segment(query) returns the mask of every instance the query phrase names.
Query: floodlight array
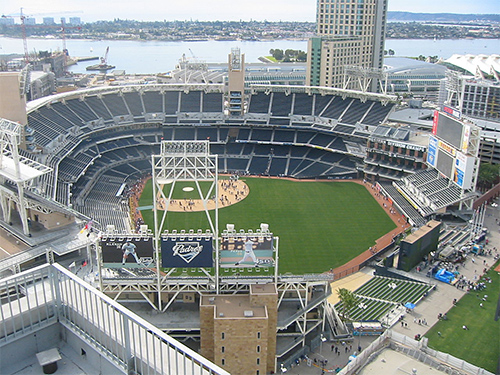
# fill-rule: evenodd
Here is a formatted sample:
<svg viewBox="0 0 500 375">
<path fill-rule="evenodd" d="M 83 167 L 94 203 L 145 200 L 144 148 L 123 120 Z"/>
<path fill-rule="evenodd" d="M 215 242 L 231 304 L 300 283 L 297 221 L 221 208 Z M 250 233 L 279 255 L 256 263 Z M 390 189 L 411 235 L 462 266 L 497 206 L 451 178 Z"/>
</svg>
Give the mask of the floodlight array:
<svg viewBox="0 0 500 375">
<path fill-rule="evenodd" d="M 209 154 L 209 140 L 204 140 L 202 141 L 161 141 L 161 155 L 205 155 L 205 156 Z"/>
</svg>

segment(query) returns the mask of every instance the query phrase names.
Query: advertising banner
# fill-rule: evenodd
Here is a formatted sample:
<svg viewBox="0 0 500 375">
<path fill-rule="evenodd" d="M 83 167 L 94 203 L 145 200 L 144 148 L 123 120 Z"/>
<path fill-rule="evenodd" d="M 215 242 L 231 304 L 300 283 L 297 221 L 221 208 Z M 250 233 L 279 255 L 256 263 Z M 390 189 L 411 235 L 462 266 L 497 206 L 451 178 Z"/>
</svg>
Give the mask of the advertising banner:
<svg viewBox="0 0 500 375">
<path fill-rule="evenodd" d="M 466 125 L 464 125 L 464 130 L 462 142 L 462 152 L 466 154 L 467 154 L 468 150 L 469 140 L 470 139 L 471 127 Z"/>
<path fill-rule="evenodd" d="M 432 130 L 432 134 L 435 135 L 437 134 L 437 129 L 439 118 L 439 111 L 435 110 L 434 112 L 433 123 Z"/>
<path fill-rule="evenodd" d="M 451 115 L 456 118 L 459 119 L 461 118 L 461 114 L 459 110 L 453 108 L 448 106 L 443 106 L 443 112 L 447 113 L 447 114 Z"/>
<path fill-rule="evenodd" d="M 453 181 L 460 187 L 464 189 L 469 189 L 473 186 L 474 172 L 474 157 L 467 156 L 460 152 L 457 152 L 457 156 L 455 160 L 455 165 L 453 177 Z"/>
<path fill-rule="evenodd" d="M 273 255 L 273 236 L 265 237 L 238 236 L 240 237 L 229 237 L 221 239 L 221 249 L 219 258 L 220 266 L 223 268 L 236 268 L 241 267 L 245 268 L 260 267 L 273 267 L 275 263 Z"/>
<path fill-rule="evenodd" d="M 103 266 L 107 268 L 134 268 L 149 267 L 153 265 L 154 261 L 154 254 L 152 237 L 140 237 L 136 238 L 130 237 L 114 237 L 112 238 L 102 238 L 99 244 L 101 248 Z"/>
<path fill-rule="evenodd" d="M 197 237 L 179 237 L 173 236 L 171 237 L 162 237 L 161 246 L 162 267 L 173 268 L 193 267 L 198 268 L 204 268 L 213 267 L 213 239 L 211 236 Z"/>
<path fill-rule="evenodd" d="M 445 151 L 449 154 L 453 156 L 457 155 L 456 154 L 456 149 L 444 142 L 443 141 L 439 141 L 438 144 L 440 149 L 441 149 Z"/>
<path fill-rule="evenodd" d="M 427 163 L 431 166 L 436 168 L 437 156 L 438 140 L 430 135 L 429 139 L 429 143 L 427 155 Z"/>
</svg>

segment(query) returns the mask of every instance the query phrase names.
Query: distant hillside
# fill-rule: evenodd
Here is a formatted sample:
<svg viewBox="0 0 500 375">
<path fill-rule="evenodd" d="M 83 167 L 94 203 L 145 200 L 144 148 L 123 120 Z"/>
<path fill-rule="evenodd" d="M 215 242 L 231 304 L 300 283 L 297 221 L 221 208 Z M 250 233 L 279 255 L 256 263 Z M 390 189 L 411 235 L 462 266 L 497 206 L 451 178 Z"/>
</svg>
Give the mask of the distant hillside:
<svg viewBox="0 0 500 375">
<path fill-rule="evenodd" d="M 437 21 L 442 22 L 474 22 L 479 21 L 500 22 L 500 14 L 465 14 L 443 13 L 416 13 L 396 11 L 388 11 L 388 21 L 408 21 L 429 22 L 433 22 Z"/>
</svg>

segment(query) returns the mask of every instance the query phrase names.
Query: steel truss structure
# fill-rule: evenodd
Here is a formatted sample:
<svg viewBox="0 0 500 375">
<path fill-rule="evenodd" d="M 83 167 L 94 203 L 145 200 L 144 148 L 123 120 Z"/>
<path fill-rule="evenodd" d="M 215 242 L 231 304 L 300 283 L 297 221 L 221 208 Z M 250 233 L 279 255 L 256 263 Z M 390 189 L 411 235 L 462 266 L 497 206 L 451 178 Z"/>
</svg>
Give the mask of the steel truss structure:
<svg viewBox="0 0 500 375">
<path fill-rule="evenodd" d="M 394 95 L 379 93 L 375 93 L 367 91 L 365 92 L 356 90 L 328 87 L 308 86 L 278 85 L 251 84 L 250 87 L 250 93 L 264 92 L 266 95 L 272 92 L 285 92 L 285 94 L 295 93 L 297 92 L 302 93 L 313 94 L 318 93 L 322 95 L 336 95 L 340 96 L 344 99 L 348 97 L 358 99 L 362 102 L 366 102 L 366 100 L 373 100 L 380 101 L 382 105 L 386 105 L 389 103 L 397 103 L 398 97 Z"/>
<path fill-rule="evenodd" d="M 387 95 L 387 80 L 388 74 L 381 69 L 375 68 L 366 68 L 358 66 L 346 66 L 344 69 L 344 79 L 343 88 L 346 89 L 348 88 L 352 80 L 356 79 L 357 87 L 358 85 L 359 90 L 365 93 L 369 92 L 370 87 L 372 83 L 372 80 L 376 80 L 378 89 L 382 94 Z"/>
<path fill-rule="evenodd" d="M 27 212 L 30 208 L 45 212 L 45 210 L 42 206 L 31 201 L 25 197 L 25 191 L 33 180 L 53 170 L 42 164 L 27 158 L 19 154 L 19 148 L 23 131 L 22 125 L 5 119 L 0 119 L 0 204 L 2 209 L 3 219 L 6 222 L 10 222 L 11 213 L 13 203 L 17 204 L 24 234 L 30 235 Z M 17 191 L 7 188 L 7 183 L 17 186 Z"/>
<path fill-rule="evenodd" d="M 209 154 L 209 141 L 194 142 L 190 141 L 162 142 L 160 155 L 152 155 L 152 163 L 154 230 L 137 234 L 115 233 L 111 235 L 119 237 L 149 236 L 154 238 L 156 268 L 111 270 L 102 268 L 102 260 L 99 259 L 99 282 L 100 290 L 118 302 L 144 301 L 159 314 L 165 313 L 166 320 L 162 328 L 166 332 L 175 332 L 178 337 L 199 337 L 201 333 L 201 321 L 190 321 L 190 328 L 179 328 L 177 324 L 168 322 L 168 312 L 181 308 L 179 304 L 188 295 L 199 296 L 194 300 L 208 294 L 242 295 L 250 293 L 253 284 L 276 284 L 279 317 L 276 328 L 277 339 L 281 342 L 280 349 L 276 354 L 276 363 L 282 362 L 293 355 L 306 350 L 312 343 L 317 341 L 320 333 L 325 331 L 326 317 L 329 310 L 327 298 L 331 293 L 330 284 L 333 279 L 333 274 L 280 275 L 278 271 L 279 253 L 279 238 L 269 231 L 267 224 L 261 224 L 261 228 L 254 230 L 235 230 L 231 223 L 219 234 L 217 198 L 214 212 L 209 212 L 208 201 L 218 196 L 217 157 Z M 178 238 L 213 238 L 214 268 L 194 268 L 198 275 L 188 274 L 187 267 L 181 272 L 175 272 L 179 268 L 171 268 L 165 273 L 160 271 L 161 246 L 162 238 Z M 189 181 L 195 184 L 195 189 L 203 203 L 207 221 L 210 229 L 202 230 L 163 230 L 169 212 L 176 182 Z M 238 272 L 238 268 L 222 268 L 220 262 L 221 243 L 249 238 L 272 242 L 273 258 L 274 263 L 253 269 L 252 273 L 246 272 L 243 276 Z M 201 182 L 205 182 L 202 190 Z M 205 183 L 209 182 L 208 190 Z"/>
<path fill-rule="evenodd" d="M 458 109 L 461 110 L 461 103 L 463 102 L 460 97 L 461 96 L 460 91 L 462 83 L 462 77 L 460 73 L 450 70 L 446 70 L 446 79 L 445 84 L 447 92 L 447 98 L 445 104 L 451 105 L 454 99 L 458 104 Z"/>
<path fill-rule="evenodd" d="M 172 269 L 165 277 L 160 274 L 160 249 L 161 237 L 175 189 L 177 182 L 189 181 L 194 183 L 199 197 L 202 202 L 207 222 L 210 228 L 204 235 L 213 237 L 213 247 L 216 257 L 215 277 L 207 270 L 203 270 L 204 274 L 215 284 L 215 290 L 219 292 L 218 279 L 218 246 L 219 242 L 218 235 L 218 160 L 216 155 L 210 155 L 209 148 L 209 140 L 203 141 L 162 141 L 160 148 L 160 154 L 152 156 L 153 203 L 154 221 L 154 237 L 157 261 L 158 279 L 158 290 L 161 294 L 162 284 L 176 269 Z M 207 204 L 213 198 L 215 202 L 214 216 L 212 217 Z M 210 182 L 208 189 L 202 189 L 200 182 Z M 161 311 L 161 295 L 159 295 L 158 306 Z M 165 185 L 167 185 L 168 194 L 165 194 Z M 158 209 L 161 204 L 163 210 Z M 178 235 L 185 236 L 185 232 Z"/>
</svg>

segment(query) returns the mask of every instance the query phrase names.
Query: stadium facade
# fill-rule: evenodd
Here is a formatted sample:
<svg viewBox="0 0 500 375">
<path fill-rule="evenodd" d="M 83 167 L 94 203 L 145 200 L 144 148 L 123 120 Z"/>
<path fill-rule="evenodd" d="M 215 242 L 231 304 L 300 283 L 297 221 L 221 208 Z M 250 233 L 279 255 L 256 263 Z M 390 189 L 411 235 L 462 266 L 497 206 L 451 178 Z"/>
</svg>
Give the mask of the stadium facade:
<svg viewBox="0 0 500 375">
<path fill-rule="evenodd" d="M 89 279 L 106 295 L 121 303 L 134 302 L 134 310 L 141 314 L 139 306 L 147 306 L 142 316 L 173 337 L 182 340 L 227 371 L 238 373 L 266 373 L 291 364 L 299 357 L 319 346 L 323 332 L 333 335 L 346 333 L 326 299 L 331 293 L 329 286 L 332 275 L 281 275 L 263 267 L 244 277 L 230 268 L 223 270 L 217 279 L 209 273 L 160 275 L 149 268 L 129 269 L 104 267 L 100 246 L 74 231 L 74 221 L 92 221 L 92 228 L 118 240 L 142 235 L 131 221 L 126 198 L 116 193 L 153 171 L 151 155 L 160 155 L 162 142 L 209 142 L 211 153 L 218 155 L 217 172 L 327 179 L 345 179 L 358 177 L 363 145 L 373 128 L 385 120 L 394 107 L 394 97 L 332 89 L 297 86 L 256 86 L 244 92 L 243 85 L 183 85 L 145 85 L 98 88 L 60 94 L 30 102 L 26 113 L 20 103 L 14 117 L 18 123 L 2 119 L 2 133 L 7 142 L 3 157 L 9 168 L 2 170 L 2 226 L 31 246 L 30 251 L 2 261 L 2 270 L 20 271 L 25 263 L 38 258 L 52 260 L 76 251 L 87 252 L 94 267 L 99 267 L 98 278 Z M 18 97 L 21 77 L 18 73 L 2 94 L 14 98 Z M 125 355 L 117 361 L 122 372 L 139 367 Z M 4 337 L 10 345 L 17 341 L 18 327 Z M 11 165 L 19 165 L 23 177 L 19 180 Z M 254 337 L 253 352 L 248 352 L 248 337 Z M 49 239 L 48 232 L 57 229 L 63 230 Z M 233 101 L 237 92 L 242 93 L 239 104 Z M 181 324 L 175 311 L 184 311 Z M 228 305 L 246 308 L 227 310 Z M 157 322 L 152 316 L 151 310 L 156 311 Z M 13 79 L 9 72 L 5 79 Z"/>
<path fill-rule="evenodd" d="M 71 326 L 79 340 L 63 340 L 77 351 L 82 342 L 97 353 L 103 352 L 111 360 L 99 366 L 114 366 L 122 372 L 142 372 L 147 368 L 158 374 L 165 359 L 151 362 L 142 346 L 132 349 L 127 330 L 144 336 L 144 344 L 151 342 L 170 359 L 170 346 L 201 373 L 268 373 L 289 365 L 321 344 L 324 335 L 339 336 L 347 332 L 326 299 L 331 293 L 329 285 L 332 275 L 280 275 L 278 269 L 277 242 L 271 248 L 277 266 L 258 268 L 242 276 L 235 265 L 223 269 L 216 257 L 214 273 L 204 270 L 213 266 L 183 266 L 180 272 L 160 272 L 159 255 L 160 228 L 155 227 L 156 253 L 146 257 L 153 266 L 132 268 L 108 265 L 103 252 L 107 243 L 92 240 L 90 225 L 85 225 L 83 238 L 75 233 L 75 221 L 87 221 L 115 245 L 152 238 L 150 230 L 131 220 L 130 207 L 121 192 L 149 174 L 165 182 L 171 180 L 164 175 L 155 176 L 155 155 L 166 160 L 165 145 L 192 144 L 196 150 L 200 144 L 218 158 L 210 167 L 210 176 L 227 173 L 292 177 L 298 179 L 348 179 L 369 176 L 375 183 L 381 176 L 376 167 L 394 171 L 394 182 L 379 188 L 390 197 L 415 226 L 423 225 L 430 216 L 471 199 L 471 185 L 477 169 L 473 161 L 477 151 L 478 133 L 472 124 L 465 125 L 451 117 L 439 115 L 443 122 L 435 127 L 440 145 L 434 151 L 436 169 L 419 172 L 425 152 L 408 144 L 409 130 L 399 129 L 395 132 L 383 126 L 398 100 L 394 96 L 325 87 L 269 85 L 254 85 L 249 89 L 244 89 L 244 58 L 234 58 L 237 51 L 229 57 L 229 84 L 155 84 L 96 88 L 60 94 L 29 102 L 26 111 L 24 74 L 2 76 L 2 97 L 10 98 L 3 111 L 9 119 L 1 121 L 2 151 L 1 225 L 30 246 L 30 251 L 0 262 L 0 269 L 19 272 L 23 264 L 41 257 L 50 261 L 75 251 L 86 252 L 98 271 L 97 276 L 88 279 L 102 291 L 80 298 L 82 308 L 88 306 L 87 300 L 101 301 L 102 310 L 116 310 L 117 301 L 135 310 L 138 316 L 123 308 L 115 319 L 130 322 L 123 325 L 126 337 L 103 337 L 95 333 L 101 330 L 98 321 L 81 323 L 94 314 L 78 309 L 70 292 L 65 293 L 68 284 L 81 284 L 57 266 L 47 266 L 39 272 L 22 274 L 22 280 L 31 279 L 29 288 L 46 288 L 39 283 L 57 278 L 41 310 L 50 311 L 27 325 L 33 304 L 29 296 L 14 297 L 24 304 L 18 311 L 9 311 L 4 322 L 4 345 L 16 345 L 23 336 L 34 338 L 37 330 L 46 323 L 63 322 L 63 326 Z M 216 224 L 209 232 L 217 245 L 219 237 L 232 239 L 232 245 L 246 237 L 269 237 L 268 231 L 236 232 L 231 227 L 221 234 Z M 455 156 L 464 152 L 466 175 L 453 182 Z M 161 234 L 167 239 L 207 237 L 206 231 Z M 188 344 L 191 351 L 166 339 L 162 331 Z M 4 286 L 5 293 L 22 282 L 14 275 Z M 372 162 L 379 156 L 389 156 L 387 165 Z M 197 351 L 214 363 L 213 367 L 196 356 Z M 406 197 L 414 211 L 408 214 L 403 203 Z M 123 353 L 115 353 L 118 343 L 128 349 Z M 62 232 L 50 237 L 47 231 L 60 228 Z M 111 342 L 111 349 L 101 345 L 102 340 Z M 446 129 L 451 129 L 454 137 L 448 138 Z M 408 177 L 399 181 L 401 171 Z M 155 326 L 153 331 L 144 320 Z M 110 314 L 98 311 L 96 316 Z"/>
<path fill-rule="evenodd" d="M 442 80 L 446 77 L 447 68 L 445 66 L 403 57 L 388 57 L 386 56 L 384 60 L 384 69 L 387 74 L 387 89 L 389 93 L 416 98 L 422 98 L 426 100 L 437 101 Z"/>
</svg>

